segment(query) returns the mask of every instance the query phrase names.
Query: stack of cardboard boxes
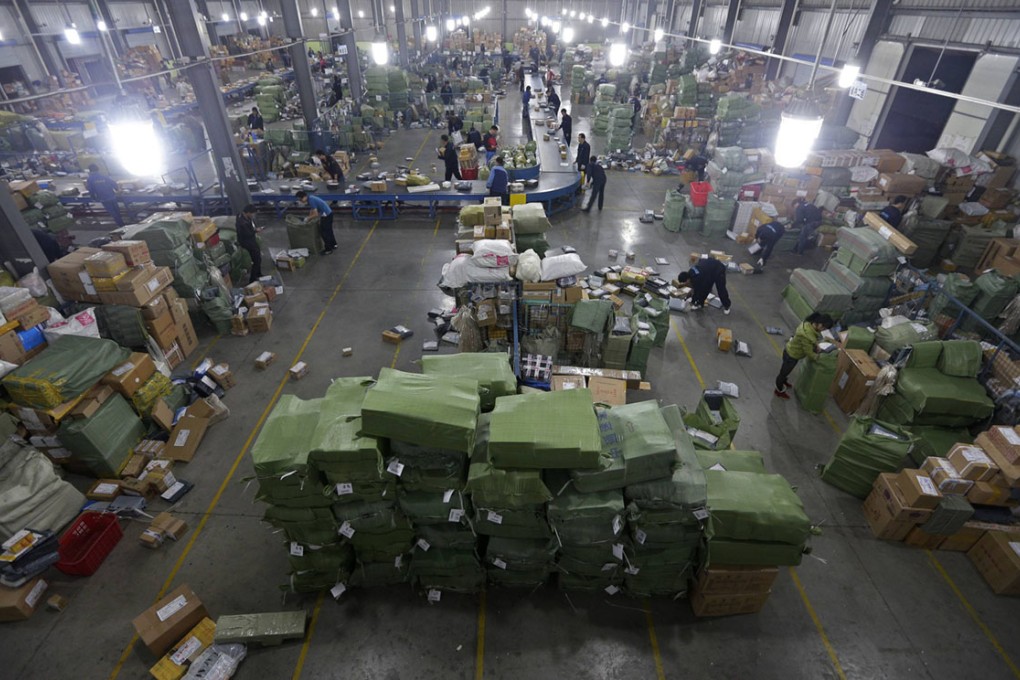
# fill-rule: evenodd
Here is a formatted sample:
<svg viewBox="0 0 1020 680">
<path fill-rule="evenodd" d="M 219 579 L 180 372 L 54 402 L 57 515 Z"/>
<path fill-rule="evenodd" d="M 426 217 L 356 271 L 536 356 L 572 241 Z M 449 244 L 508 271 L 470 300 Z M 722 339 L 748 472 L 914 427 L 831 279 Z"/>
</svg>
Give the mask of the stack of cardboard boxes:
<svg viewBox="0 0 1020 680">
<path fill-rule="evenodd" d="M 945 458 L 928 457 L 920 468 L 880 474 L 863 506 L 865 516 L 876 537 L 926 549 L 965 552 L 997 594 L 1020 594 L 1020 526 L 972 520 L 977 505 L 1010 509 L 1020 504 L 1015 495 L 1020 486 L 1020 429 L 998 425 L 979 435 L 974 444 L 956 444 Z"/>
<path fill-rule="evenodd" d="M 778 575 L 778 567 L 730 566 L 706 565 L 698 574 L 692 588 L 690 600 L 693 612 L 696 616 L 703 617 L 748 614 L 759 612 L 768 600 L 774 582 Z"/>
<path fill-rule="evenodd" d="M 243 297 L 240 303 L 236 308 L 231 320 L 231 332 L 235 335 L 246 335 L 250 333 L 266 333 L 271 329 L 273 318 L 270 302 L 282 293 L 283 285 L 277 285 L 273 280 L 267 280 L 265 284 L 260 280 L 249 284 L 242 289 Z"/>
</svg>

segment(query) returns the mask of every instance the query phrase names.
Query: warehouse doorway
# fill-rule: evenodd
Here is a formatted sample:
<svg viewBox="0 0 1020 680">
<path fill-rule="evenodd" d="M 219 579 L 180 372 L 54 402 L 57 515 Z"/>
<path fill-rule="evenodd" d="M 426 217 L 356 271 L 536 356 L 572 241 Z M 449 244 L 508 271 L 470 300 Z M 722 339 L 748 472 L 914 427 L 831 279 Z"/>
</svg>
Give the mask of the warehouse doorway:
<svg viewBox="0 0 1020 680">
<path fill-rule="evenodd" d="M 897 87 L 885 120 L 874 148 L 886 148 L 915 153 L 923 153 L 935 148 L 947 121 L 955 106 L 956 100 L 935 94 Z M 918 79 L 927 82 L 934 82 L 934 86 L 944 91 L 960 93 L 969 78 L 978 56 L 976 52 L 944 51 L 933 48 L 915 47 L 911 53 L 901 79 L 906 82 L 913 82 Z"/>
</svg>

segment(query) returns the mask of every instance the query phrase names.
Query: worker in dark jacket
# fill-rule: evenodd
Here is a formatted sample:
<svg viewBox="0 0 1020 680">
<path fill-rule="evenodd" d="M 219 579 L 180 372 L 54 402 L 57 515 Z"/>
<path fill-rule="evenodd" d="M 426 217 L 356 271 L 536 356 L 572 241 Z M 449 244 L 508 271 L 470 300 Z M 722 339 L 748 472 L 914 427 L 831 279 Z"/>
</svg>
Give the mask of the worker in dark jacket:
<svg viewBox="0 0 1020 680">
<path fill-rule="evenodd" d="M 689 171 L 697 173 L 698 181 L 701 182 L 705 181 L 706 175 L 706 168 L 708 163 L 708 159 L 704 155 L 698 154 L 685 162 L 685 168 Z"/>
<path fill-rule="evenodd" d="M 466 143 L 470 144 L 476 148 L 481 147 L 483 144 L 481 134 L 472 123 L 466 137 Z"/>
<path fill-rule="evenodd" d="M 523 112 L 522 114 L 524 119 L 530 119 L 530 102 L 532 98 L 532 91 L 530 85 L 525 88 L 524 94 L 522 96 Z"/>
<path fill-rule="evenodd" d="M 595 204 L 597 199 L 599 211 L 603 210 L 604 191 L 607 179 L 605 171 L 599 163 L 597 156 L 592 156 L 587 167 L 587 181 L 591 186 L 591 197 L 587 207 L 582 210 L 588 213 Z"/>
<path fill-rule="evenodd" d="M 445 167 L 445 174 L 444 181 L 449 181 L 454 177 L 458 180 L 462 179 L 459 169 L 459 163 L 456 150 L 448 135 L 441 135 L 441 141 L 443 145 L 439 150 L 439 158 L 444 161 Z"/>
<path fill-rule="evenodd" d="M 453 100 L 453 91 L 449 81 L 445 81 L 440 89 L 441 100 L 446 107 L 452 106 Z"/>
<path fill-rule="evenodd" d="M 676 287 L 689 283 L 693 290 L 691 298 L 692 310 L 700 310 L 703 306 L 714 285 L 717 294 L 723 306 L 723 313 L 729 315 L 731 307 L 731 303 L 726 286 L 726 266 L 723 262 L 710 258 L 702 258 L 689 271 L 680 273 L 674 283 Z"/>
<path fill-rule="evenodd" d="M 557 94 L 554 87 L 550 85 L 547 90 L 548 105 L 551 111 L 556 113 L 560 108 L 561 100 Z"/>
<path fill-rule="evenodd" d="M 503 204 L 508 204 L 508 198 L 509 176 L 507 171 L 504 166 L 504 160 L 502 156 L 497 156 L 491 169 L 489 177 L 486 183 L 490 197 L 499 197 Z"/>
<path fill-rule="evenodd" d="M 800 229 L 800 234 L 794 252 L 798 254 L 803 254 L 815 230 L 822 224 L 823 218 L 822 211 L 817 206 L 803 198 L 797 198 L 792 202 L 795 210 L 791 229 Z"/>
<path fill-rule="evenodd" d="M 264 120 L 257 107 L 253 107 L 247 119 L 248 128 L 251 130 L 255 130 L 264 131 Z"/>
<path fill-rule="evenodd" d="M 759 268 L 763 268 L 771 255 L 776 245 L 785 233 L 785 229 L 781 223 L 775 221 L 759 226 L 756 232 L 755 238 L 761 250 L 757 264 Z"/>
<path fill-rule="evenodd" d="M 575 162 L 578 172 L 585 173 L 590 162 L 591 149 L 590 144 L 586 141 L 586 137 L 584 133 L 579 133 L 578 138 L 578 144 L 577 153 L 575 158 Z"/>
<path fill-rule="evenodd" d="M 241 214 L 236 216 L 235 225 L 238 245 L 248 252 L 252 259 L 252 263 L 249 283 L 254 282 L 262 276 L 261 269 L 261 253 L 256 234 L 262 230 L 256 226 L 254 219 L 256 212 L 256 208 L 252 203 L 244 207 Z"/>
<path fill-rule="evenodd" d="M 896 228 L 900 226 L 905 208 L 908 201 L 907 197 L 903 195 L 897 195 L 892 202 L 879 212 L 879 216 L 888 223 L 891 227 Z"/>
<path fill-rule="evenodd" d="M 342 184 L 344 181 L 344 176 L 343 171 L 338 162 L 334 157 L 328 154 L 323 150 L 318 150 L 315 154 L 322 166 L 325 175 L 337 182 Z"/>
<path fill-rule="evenodd" d="M 819 355 L 817 346 L 821 338 L 821 332 L 833 326 L 833 320 L 826 314 L 815 312 L 810 315 L 797 328 L 794 335 L 786 344 L 783 351 L 781 368 L 775 382 L 774 396 L 784 399 L 789 399 L 786 389 L 793 386 L 787 380 L 799 361 L 806 358 L 810 361 L 816 361 Z"/>
<path fill-rule="evenodd" d="M 483 138 L 483 145 L 485 149 L 487 166 L 496 154 L 498 147 L 498 127 L 494 124 Z"/>
<path fill-rule="evenodd" d="M 464 126 L 463 120 L 457 115 L 452 112 L 448 114 L 447 119 L 448 134 L 453 137 L 454 133 L 462 131 Z"/>
<path fill-rule="evenodd" d="M 572 129 L 572 118 L 568 113 L 566 109 L 561 109 L 561 123 L 557 129 L 562 130 L 566 145 L 569 147 L 571 141 Z"/>
<path fill-rule="evenodd" d="M 121 228 L 125 224 L 118 205 L 117 195 L 118 185 L 112 178 L 100 172 L 98 165 L 92 163 L 89 167 L 89 175 L 86 181 L 85 186 L 91 197 L 100 202 L 113 219 L 117 226 Z"/>
</svg>

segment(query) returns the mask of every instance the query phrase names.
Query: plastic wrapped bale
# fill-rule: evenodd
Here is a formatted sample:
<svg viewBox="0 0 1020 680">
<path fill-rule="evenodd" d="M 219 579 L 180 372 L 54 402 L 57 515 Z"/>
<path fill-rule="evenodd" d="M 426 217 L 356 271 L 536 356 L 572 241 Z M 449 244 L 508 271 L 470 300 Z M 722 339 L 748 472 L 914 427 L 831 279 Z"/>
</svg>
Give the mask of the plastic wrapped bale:
<svg viewBox="0 0 1020 680">
<path fill-rule="evenodd" d="M 856 349 L 864 351 L 870 351 L 874 341 L 874 332 L 865 327 L 857 326 L 850 326 L 847 330 L 847 336 L 843 343 L 844 350 Z"/>
<path fill-rule="evenodd" d="M 353 587 L 363 587 L 368 588 L 390 586 L 409 582 L 410 562 L 409 557 L 396 560 L 373 562 L 358 561 L 351 574 L 349 585 Z"/>
<path fill-rule="evenodd" d="M 275 528 L 283 530 L 287 540 L 306 545 L 324 545 L 333 543 L 337 541 L 337 526 L 329 507 L 319 507 L 297 508 L 270 505 L 263 514 L 263 521 Z"/>
<path fill-rule="evenodd" d="M 635 317 L 639 323 L 643 321 L 653 326 L 655 330 L 655 338 L 653 342 L 653 347 L 664 347 L 668 335 L 670 319 L 669 301 L 663 298 L 653 297 L 648 301 L 648 305 L 643 307 L 637 306 L 634 312 Z"/>
<path fill-rule="evenodd" d="M 454 378 L 411 374 L 383 367 L 376 384 L 366 395 L 362 408 L 363 430 L 368 435 L 388 437 L 409 443 L 467 453 L 472 450 L 480 404 L 477 381 Z"/>
<path fill-rule="evenodd" d="M 682 227 L 685 215 L 686 199 L 685 195 L 676 190 L 670 190 L 666 195 L 664 212 L 663 225 L 667 231 L 675 232 L 679 232 Z"/>
<path fill-rule="evenodd" d="M 512 217 L 516 235 L 527 234 L 545 233 L 551 229 L 551 225 L 546 215 L 544 207 L 541 203 L 527 203 L 512 207 Z"/>
<path fill-rule="evenodd" d="M 968 340 L 950 340 L 942 343 L 942 351 L 938 359 L 937 367 L 944 375 L 959 377 L 977 377 L 982 365 L 982 352 L 980 343 Z"/>
<path fill-rule="evenodd" d="M 3 377 L 3 384 L 13 402 L 20 405 L 43 410 L 53 408 L 80 395 L 94 385 L 108 372 L 128 359 L 130 352 L 109 340 L 78 336 L 65 335 L 57 339 L 40 354 Z"/>
<path fill-rule="evenodd" d="M 670 476 L 676 457 L 674 437 L 666 423 L 656 401 L 647 401 L 606 409 L 596 409 L 603 444 L 602 465 L 598 470 L 571 470 L 571 476 L 577 489 L 585 493 L 622 488 L 628 485 Z"/>
<path fill-rule="evenodd" d="M 705 237 L 716 237 L 723 236 L 733 226 L 733 219 L 737 206 L 737 201 L 714 193 L 709 195 L 706 209 L 704 233 Z"/>
<path fill-rule="evenodd" d="M 954 297 L 965 306 L 970 306 L 981 291 L 969 277 L 960 273 L 949 273 L 942 288 L 944 292 Z M 929 315 L 934 318 L 942 313 L 954 317 L 959 314 L 961 310 L 960 306 L 952 302 L 945 295 L 937 295 L 929 307 Z"/>
<path fill-rule="evenodd" d="M 471 227 L 484 225 L 484 213 L 482 205 L 469 205 L 461 208 L 459 215 L 459 220 L 462 225 Z"/>
<path fill-rule="evenodd" d="M 469 499 L 462 492 L 451 490 L 440 492 L 417 492 L 401 490 L 398 496 L 398 506 L 404 514 L 415 526 L 426 525 L 436 525 L 445 526 L 450 524 L 466 526 L 468 518 L 473 510 Z"/>
<path fill-rule="evenodd" d="M 682 547 L 657 550 L 637 551 L 628 556 L 628 565 L 624 572 L 624 589 L 631 597 L 679 597 L 687 592 L 688 584 L 693 576 L 694 566 L 686 549 Z"/>
<path fill-rule="evenodd" d="M 683 414 L 683 420 L 696 448 L 718 450 L 728 448 L 736 433 L 740 423 L 740 417 L 732 403 L 720 393 L 707 390 L 693 412 Z"/>
<path fill-rule="evenodd" d="M 586 546 L 594 544 L 615 542 L 623 533 L 625 525 L 623 494 L 619 490 L 590 493 L 581 493 L 568 484 L 550 504 L 547 509 L 549 523 L 561 545 L 571 545 Z"/>
<path fill-rule="evenodd" d="M 86 501 L 80 492 L 57 475 L 53 463 L 42 453 L 31 447 L 23 447 L 16 442 L 5 437 L 0 447 L 0 540 L 5 541 L 26 527 L 32 527 L 38 531 L 59 531 L 76 517 Z"/>
<path fill-rule="evenodd" d="M 878 233 L 868 228 L 851 228 L 843 227 L 837 231 L 837 242 L 839 246 L 836 255 L 836 260 L 856 273 L 863 276 L 889 276 L 896 271 L 898 264 L 898 251 Z"/>
<path fill-rule="evenodd" d="M 1007 305 L 1013 300 L 1017 293 L 1018 285 L 1015 279 L 1004 276 L 994 269 L 983 274 L 976 279 L 975 284 L 979 291 L 971 304 L 971 308 L 974 312 L 987 321 L 992 321 L 998 318 Z"/>
<path fill-rule="evenodd" d="M 480 404 L 483 411 L 491 411 L 498 397 L 517 394 L 517 380 L 507 356 L 501 353 L 461 353 L 453 355 L 425 356 L 421 359 L 422 372 L 426 375 L 442 375 L 477 380 L 479 387 Z"/>
<path fill-rule="evenodd" d="M 871 492 L 874 482 L 882 472 L 898 472 L 914 447 L 914 439 L 908 430 L 891 423 L 886 423 L 869 418 L 852 417 L 832 457 L 822 470 L 822 480 L 861 499 L 866 498 Z"/>
<path fill-rule="evenodd" d="M 643 376 L 647 371 L 647 363 L 657 339 L 657 332 L 655 326 L 647 328 L 641 327 L 641 321 L 634 315 L 631 319 L 632 340 L 626 363 L 626 369 L 639 371 Z"/>
<path fill-rule="evenodd" d="M 476 548 L 479 539 L 468 523 L 466 517 L 461 521 L 445 524 L 422 524 L 416 526 L 416 533 L 419 538 L 424 539 L 432 547 L 444 549 L 471 550 Z"/>
<path fill-rule="evenodd" d="M 887 277 L 863 277 L 836 261 L 831 259 L 826 265 L 825 271 L 833 276 L 840 285 L 851 293 L 854 298 L 863 297 L 880 297 L 884 299 L 889 291 L 892 282 Z"/>
<path fill-rule="evenodd" d="M 539 233 L 535 234 L 523 234 L 517 235 L 516 242 L 519 252 L 525 252 L 528 250 L 534 250 L 540 257 L 544 257 L 550 246 L 544 234 Z"/>
<path fill-rule="evenodd" d="M 850 308 L 852 299 L 851 294 L 832 273 L 798 268 L 793 271 L 790 278 L 790 284 L 798 292 L 813 311 L 824 313 L 837 317 Z"/>
<path fill-rule="evenodd" d="M 135 445 L 145 435 L 145 427 L 126 400 L 120 394 L 114 394 L 89 418 L 64 419 L 56 435 L 62 446 L 71 452 L 75 460 L 99 478 L 117 477 L 121 468 L 130 456 Z"/>
<path fill-rule="evenodd" d="M 780 475 L 708 470 L 704 472 L 706 480 L 709 516 L 705 531 L 708 542 L 707 559 L 716 564 L 769 566 L 776 565 L 798 566 L 811 533 L 811 525 L 801 501 L 787 481 Z"/>
<path fill-rule="evenodd" d="M 339 583 L 347 583 L 354 567 L 354 552 L 349 544 L 321 545 L 315 544 L 303 546 L 300 555 L 295 555 L 293 551 L 289 551 L 288 559 L 291 569 L 290 591 L 295 593 L 314 592 L 328 589 Z"/>
<path fill-rule="evenodd" d="M 721 471 L 736 471 L 760 473 L 766 473 L 763 457 L 761 453 L 756 451 L 739 451 L 730 449 L 719 451 L 700 450 L 696 451 L 698 462 L 704 470 L 711 469 Z"/>
<path fill-rule="evenodd" d="M 446 550 L 436 548 L 427 550 L 416 549 L 411 565 L 411 576 L 426 591 L 433 590 L 472 594 L 484 589 L 486 573 L 474 551 Z"/>
<path fill-rule="evenodd" d="M 910 349 L 910 353 L 905 367 L 910 368 L 937 368 L 942 354 L 944 343 L 940 341 L 935 340 L 916 343 Z"/>
<path fill-rule="evenodd" d="M 316 255 L 324 249 L 324 245 L 319 228 L 318 219 L 307 221 L 294 215 L 287 215 L 286 222 L 289 249 L 307 249 L 310 255 Z"/>
<path fill-rule="evenodd" d="M 884 350 L 890 354 L 904 347 L 910 346 L 923 341 L 936 339 L 937 335 L 935 327 L 929 320 L 914 320 L 889 327 L 881 326 L 875 332 L 875 343 Z"/>
<path fill-rule="evenodd" d="M 401 488 L 412 491 L 422 491 L 441 492 L 449 490 L 463 490 L 465 482 L 468 456 L 463 452 L 433 447 L 424 447 L 390 439 L 390 456 L 384 459 L 384 467 L 390 475 L 399 477 Z"/>
<path fill-rule="evenodd" d="M 101 335 L 124 347 L 145 347 L 147 335 L 140 309 L 128 306 L 103 304 L 95 307 L 95 314 Z"/>
<path fill-rule="evenodd" d="M 969 444 L 973 442 L 973 437 L 967 428 L 953 428 L 934 426 L 910 426 L 910 432 L 916 442 L 910 452 L 910 459 L 919 468 L 927 457 L 946 457 L 951 449 L 958 443 Z"/>
<path fill-rule="evenodd" d="M 834 352 L 820 353 L 815 361 L 805 359 L 798 363 L 798 374 L 795 380 L 794 392 L 801 407 L 812 413 L 821 413 L 829 393 L 830 387 L 836 376 L 838 360 L 838 354 Z"/>
<path fill-rule="evenodd" d="M 484 414 L 480 418 L 475 451 L 472 457 L 465 489 L 470 495 L 475 505 L 479 507 L 506 509 L 541 509 L 552 497 L 538 470 L 518 470 L 497 468 L 488 460 L 488 447 L 490 414 Z"/>
<path fill-rule="evenodd" d="M 502 468 L 549 469 L 599 468 L 601 443 L 590 391 L 584 389 L 508 396 L 497 399 L 490 423 L 489 458 L 493 465 Z"/>
<path fill-rule="evenodd" d="M 496 585 L 508 587 L 538 587 L 547 581 L 554 563 L 557 546 L 555 540 L 531 539 L 518 539 L 494 537 L 490 539 L 486 548 L 485 562 L 489 581 Z"/>
<path fill-rule="evenodd" d="M 899 373 L 896 384 L 896 393 L 904 398 L 916 414 L 924 418 L 914 418 L 915 424 L 953 427 L 973 424 L 992 415 L 994 408 L 994 403 L 976 379 L 948 376 L 933 368 L 904 368 Z"/>
<path fill-rule="evenodd" d="M 316 469 L 307 463 L 312 438 L 318 422 L 321 399 L 305 401 L 291 395 L 283 395 L 267 419 L 251 451 L 256 476 L 259 486 L 258 498 L 275 505 L 299 508 L 328 507 L 332 501 L 324 493 L 326 485 Z"/>
</svg>

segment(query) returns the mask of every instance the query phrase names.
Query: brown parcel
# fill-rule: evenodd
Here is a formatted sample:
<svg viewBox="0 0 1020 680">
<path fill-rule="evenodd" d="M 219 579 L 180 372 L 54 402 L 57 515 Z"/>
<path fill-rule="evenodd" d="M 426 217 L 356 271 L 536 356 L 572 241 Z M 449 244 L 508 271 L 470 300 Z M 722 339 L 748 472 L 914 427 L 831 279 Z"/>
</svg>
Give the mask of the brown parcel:
<svg viewBox="0 0 1020 680">
<path fill-rule="evenodd" d="M 592 395 L 593 402 L 605 404 L 612 406 L 623 405 L 627 403 L 626 400 L 627 383 L 622 380 L 597 376 L 594 376 L 588 379 L 588 388 Z"/>
<path fill-rule="evenodd" d="M 907 505 L 911 507 L 934 510 L 942 499 L 942 495 L 931 478 L 919 470 L 913 469 L 906 469 L 897 474 L 896 483 Z"/>
<path fill-rule="evenodd" d="M 875 481 L 872 492 L 866 500 L 862 508 L 874 535 L 885 540 L 902 541 L 913 527 L 928 520 L 932 514 L 931 510 L 915 508 L 909 506 L 896 483 L 897 473 L 881 473 Z"/>
<path fill-rule="evenodd" d="M 141 640 L 154 655 L 161 656 L 204 618 L 208 617 L 208 613 L 202 603 L 187 585 L 181 585 L 133 620 L 133 625 Z"/>
<path fill-rule="evenodd" d="M 839 360 L 836 377 L 831 386 L 831 392 L 837 404 L 844 413 L 850 414 L 856 411 L 863 401 L 869 388 L 877 377 L 879 368 L 877 364 L 864 350 L 841 350 L 839 354 Z"/>
<path fill-rule="evenodd" d="M 976 437 L 974 444 L 982 449 L 999 469 L 1000 473 L 1008 485 L 1016 488 L 1020 488 L 1020 464 L 1011 463 L 985 431 Z"/>
<path fill-rule="evenodd" d="M 210 423 L 209 419 L 185 415 L 179 419 L 170 434 L 163 456 L 168 459 L 183 462 L 188 462 L 193 459 Z"/>
<path fill-rule="evenodd" d="M 100 382 L 109 386 L 124 396 L 130 398 L 156 371 L 155 365 L 151 357 L 147 354 L 134 352 L 127 361 L 116 367 L 104 376 Z"/>
<path fill-rule="evenodd" d="M 48 585 L 46 581 L 36 577 L 18 588 L 0 587 L 0 622 L 27 620 L 36 609 Z"/>
<path fill-rule="evenodd" d="M 967 555 L 994 592 L 1001 595 L 1020 595 L 1020 537 L 997 531 L 987 531 Z"/>
</svg>

